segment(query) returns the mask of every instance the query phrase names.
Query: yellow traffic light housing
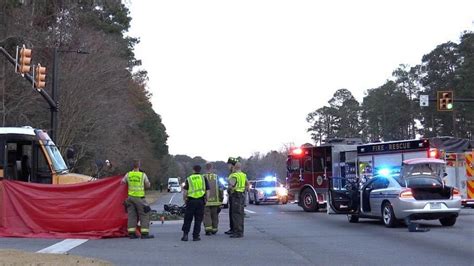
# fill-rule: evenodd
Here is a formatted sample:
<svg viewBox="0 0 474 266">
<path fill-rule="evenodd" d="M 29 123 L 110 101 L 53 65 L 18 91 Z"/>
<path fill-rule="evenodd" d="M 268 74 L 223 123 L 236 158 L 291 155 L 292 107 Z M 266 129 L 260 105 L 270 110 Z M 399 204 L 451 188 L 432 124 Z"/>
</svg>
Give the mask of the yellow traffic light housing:
<svg viewBox="0 0 474 266">
<path fill-rule="evenodd" d="M 28 49 L 23 46 L 20 50 L 19 55 L 20 55 L 18 65 L 18 69 L 17 69 L 19 73 L 24 74 L 30 72 L 31 66 L 30 67 L 31 61 L 32 50 L 30 49 Z"/>
<path fill-rule="evenodd" d="M 454 102 L 453 91 L 438 91 L 437 94 L 437 107 L 438 111 L 452 111 L 454 106 L 453 103 Z"/>
<path fill-rule="evenodd" d="M 46 83 L 46 67 L 42 67 L 39 63 L 35 68 L 34 76 L 35 84 L 35 88 L 39 89 L 43 89 L 45 87 Z"/>
</svg>

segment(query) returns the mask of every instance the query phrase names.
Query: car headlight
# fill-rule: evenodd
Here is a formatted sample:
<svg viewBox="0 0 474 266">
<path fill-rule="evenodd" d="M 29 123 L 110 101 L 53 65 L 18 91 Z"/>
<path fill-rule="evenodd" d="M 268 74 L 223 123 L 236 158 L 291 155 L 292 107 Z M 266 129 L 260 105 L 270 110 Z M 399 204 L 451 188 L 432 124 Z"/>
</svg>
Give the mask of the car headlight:
<svg viewBox="0 0 474 266">
<path fill-rule="evenodd" d="M 288 191 L 287 189 L 283 187 L 279 187 L 278 189 L 277 187 L 277 194 L 280 196 L 286 196 L 288 195 Z"/>
</svg>

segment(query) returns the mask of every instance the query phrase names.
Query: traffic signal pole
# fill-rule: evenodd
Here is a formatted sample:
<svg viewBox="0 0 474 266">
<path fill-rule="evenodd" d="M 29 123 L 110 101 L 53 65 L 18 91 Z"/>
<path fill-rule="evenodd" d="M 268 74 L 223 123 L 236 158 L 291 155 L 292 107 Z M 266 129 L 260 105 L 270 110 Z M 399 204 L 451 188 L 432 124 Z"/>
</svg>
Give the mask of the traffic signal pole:
<svg viewBox="0 0 474 266">
<path fill-rule="evenodd" d="M 49 105 L 51 110 L 51 127 L 53 130 L 54 126 L 53 122 L 53 116 L 57 116 L 58 109 L 58 105 L 57 103 L 45 90 L 41 89 L 35 89 L 46 101 Z M 2 47 L 0 47 L 0 51 L 7 59 L 11 64 L 16 65 L 15 58 L 14 58 Z M 23 77 L 33 85 L 35 85 L 32 87 L 37 87 L 35 83 L 35 81 L 31 75 L 27 73 L 26 73 L 22 75 L 24 76 Z M 55 140 L 52 137 L 53 141 Z"/>
<path fill-rule="evenodd" d="M 52 87 L 52 99 L 55 100 L 56 104 L 56 109 L 51 108 L 51 122 L 50 120 L 51 126 L 51 138 L 55 143 L 56 141 L 56 137 L 59 136 L 58 133 L 58 103 L 59 97 L 57 89 L 58 87 L 58 48 L 56 47 L 54 48 L 53 61 L 53 66 Z"/>
</svg>

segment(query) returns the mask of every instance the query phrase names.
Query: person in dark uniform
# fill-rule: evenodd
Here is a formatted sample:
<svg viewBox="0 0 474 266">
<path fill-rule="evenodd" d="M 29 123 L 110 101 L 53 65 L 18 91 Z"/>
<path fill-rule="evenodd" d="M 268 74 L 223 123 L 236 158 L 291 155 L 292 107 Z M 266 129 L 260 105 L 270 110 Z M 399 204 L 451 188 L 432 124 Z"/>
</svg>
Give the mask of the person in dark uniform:
<svg viewBox="0 0 474 266">
<path fill-rule="evenodd" d="M 230 161 L 229 166 L 231 173 L 228 178 L 230 195 L 232 208 L 232 234 L 229 236 L 232 238 L 239 238 L 243 237 L 244 231 L 244 219 L 245 215 L 244 211 L 245 201 L 245 191 L 248 190 L 248 184 L 247 177 L 245 173 L 241 171 L 241 163 L 237 161 L 228 160 Z"/>
<path fill-rule="evenodd" d="M 204 213 L 205 205 L 207 201 L 209 186 L 207 181 L 204 176 L 200 174 L 201 168 L 199 165 L 195 165 L 193 168 L 194 173 L 187 178 L 183 190 L 183 199 L 186 203 L 186 207 L 184 221 L 182 228 L 183 234 L 181 241 L 188 241 L 188 236 L 193 218 L 194 218 L 193 241 L 200 241 L 200 234 Z"/>
</svg>

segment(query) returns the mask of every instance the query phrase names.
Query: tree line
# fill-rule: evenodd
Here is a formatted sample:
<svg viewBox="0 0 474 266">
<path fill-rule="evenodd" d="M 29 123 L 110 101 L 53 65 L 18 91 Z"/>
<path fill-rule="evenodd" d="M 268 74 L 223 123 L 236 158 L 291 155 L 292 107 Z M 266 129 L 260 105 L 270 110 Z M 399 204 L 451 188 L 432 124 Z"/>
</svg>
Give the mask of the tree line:
<svg viewBox="0 0 474 266">
<path fill-rule="evenodd" d="M 435 49 L 423 56 L 420 64 L 413 66 L 401 64 L 392 72 L 392 77 L 379 87 L 368 89 L 365 93 L 362 102 L 358 102 L 349 90 L 344 88 L 337 90 L 329 101 L 327 106 L 323 106 L 308 114 L 306 120 L 311 126 L 307 129 L 315 143 L 322 143 L 327 139 L 333 138 L 356 137 L 366 142 L 411 139 L 421 136 L 427 137 L 444 136 L 449 136 L 472 139 L 472 134 L 474 130 L 474 102 L 456 102 L 456 99 L 474 99 L 474 32 L 464 32 L 461 36 L 459 43 L 449 42 L 438 45 Z M 437 111 L 437 102 L 430 102 L 428 107 L 420 107 L 419 102 L 415 101 L 422 94 L 428 95 L 430 99 L 436 99 L 438 91 L 447 91 L 451 89 L 454 93 L 454 107 L 452 112 L 445 112 Z"/>
<path fill-rule="evenodd" d="M 10 54 L 15 54 L 15 46 L 24 44 L 33 50 L 33 63 L 40 63 L 48 68 L 46 89 L 51 96 L 53 57 L 53 48 L 59 48 L 59 134 L 55 140 L 63 154 L 68 148 L 73 148 L 77 155 L 73 170 L 82 174 L 96 175 L 100 166 L 106 159 L 112 162 L 112 167 L 100 175 L 123 174 L 131 168 L 131 161 L 136 158 L 141 159 L 143 168 L 152 179 L 153 185 L 165 178 L 170 158 L 167 143 L 168 135 L 159 115 L 152 108 L 150 101 L 151 94 L 147 88 L 147 72 L 140 68 L 141 62 L 134 55 L 134 46 L 140 41 L 136 38 L 126 36 L 131 20 L 128 8 L 119 1 L 73 0 L 8 0 L 0 2 L 0 40 Z M 30 126 L 50 130 L 48 105 L 26 81 L 14 73 L 13 67 L 5 60 L 0 60 L 0 89 L 2 105 L 2 126 Z M 82 54 L 61 51 L 75 51 L 80 49 L 90 54 Z"/>
<path fill-rule="evenodd" d="M 285 182 L 286 172 L 287 151 L 282 149 L 281 151 L 271 151 L 265 154 L 259 153 L 255 153 L 248 158 L 239 158 L 245 173 L 247 174 L 249 180 L 259 179 L 268 176 L 276 176 L 281 182 Z M 192 167 L 195 165 L 202 165 L 204 174 L 204 166 L 207 162 L 206 160 L 199 156 L 193 158 L 186 155 L 176 155 L 171 157 L 170 164 L 167 175 L 170 177 L 179 177 L 184 178 L 193 173 Z M 228 166 L 225 161 L 215 161 L 210 163 L 212 163 L 216 174 L 220 177 L 226 178 L 230 175 Z"/>
</svg>

